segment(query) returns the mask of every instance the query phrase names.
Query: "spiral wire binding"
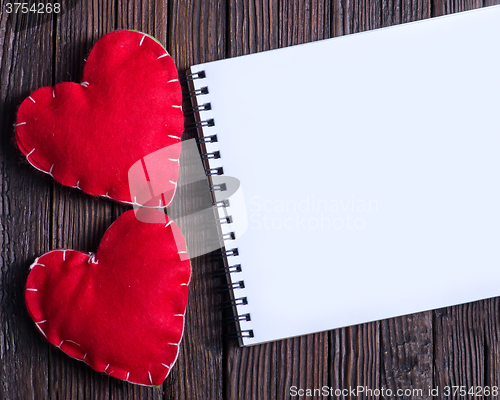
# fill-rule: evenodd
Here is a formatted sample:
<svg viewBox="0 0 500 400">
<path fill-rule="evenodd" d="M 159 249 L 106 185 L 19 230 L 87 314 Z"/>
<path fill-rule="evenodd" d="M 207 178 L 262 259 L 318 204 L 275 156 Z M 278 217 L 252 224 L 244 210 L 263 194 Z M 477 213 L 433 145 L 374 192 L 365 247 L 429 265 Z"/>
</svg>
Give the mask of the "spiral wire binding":
<svg viewBox="0 0 500 400">
<path fill-rule="evenodd" d="M 237 298 L 234 294 L 234 289 L 241 289 L 245 288 L 245 284 L 243 280 L 234 279 L 235 275 L 243 271 L 240 264 L 227 266 L 216 272 L 216 276 L 226 276 L 228 284 L 222 286 L 224 291 L 230 291 L 233 295 L 232 299 L 222 303 L 222 308 L 229 308 L 233 309 L 234 316 L 226 318 L 222 321 L 226 324 L 236 324 L 236 331 L 225 335 L 231 339 L 253 338 L 254 334 L 253 330 L 242 330 L 238 322 L 251 321 L 251 317 L 250 313 L 237 315 L 237 306 L 247 305 L 248 301 L 247 297 L 241 297 Z M 203 150 L 201 156 L 204 162 L 205 172 L 208 177 L 216 175 L 223 175 L 224 171 L 222 167 L 214 168 L 210 168 L 208 164 L 210 160 L 220 159 L 221 155 L 219 151 L 207 152 L 202 145 Z M 238 248 L 227 249 L 226 242 L 230 240 L 235 240 L 236 237 L 234 232 L 231 232 L 223 234 L 219 234 L 219 239 L 224 245 L 224 249 L 220 252 L 225 261 L 225 265 L 229 264 L 228 259 L 239 255 Z M 212 184 L 211 182 L 210 187 L 214 200 L 213 207 L 219 209 L 226 209 L 230 205 L 229 200 L 215 201 L 215 192 L 228 190 L 226 184 Z M 206 127 L 215 127 L 215 120 L 211 118 L 206 120 L 199 120 L 187 127 L 189 129 L 195 129 L 199 131 Z M 212 106 L 210 102 L 204 102 L 206 103 L 194 105 L 185 112 L 197 114 L 200 112 L 212 110 Z M 185 75 L 185 81 L 189 83 L 198 79 L 205 79 L 206 75 L 205 71 L 200 71 Z M 200 88 L 189 91 L 189 97 L 191 98 L 209 94 L 209 89 L 207 85 Z M 197 139 L 197 143 L 201 145 L 209 143 L 217 143 L 217 135 L 210 135 L 208 136 L 202 136 Z M 233 224 L 233 216 L 225 216 L 216 220 L 219 229 L 224 225 Z"/>
</svg>

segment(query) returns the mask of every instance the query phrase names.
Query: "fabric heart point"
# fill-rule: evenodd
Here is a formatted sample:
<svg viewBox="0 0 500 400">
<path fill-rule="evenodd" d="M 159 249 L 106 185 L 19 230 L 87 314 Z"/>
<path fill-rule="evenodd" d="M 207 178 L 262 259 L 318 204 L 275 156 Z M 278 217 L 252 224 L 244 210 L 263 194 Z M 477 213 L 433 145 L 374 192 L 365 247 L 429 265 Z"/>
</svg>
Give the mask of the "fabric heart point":
<svg viewBox="0 0 500 400">
<path fill-rule="evenodd" d="M 190 278 L 190 262 L 182 234 L 177 226 L 165 215 L 166 223 L 156 224 L 140 222 L 136 217 L 133 209 L 121 216 L 106 232 L 96 253 L 84 253 L 72 250 L 61 249 L 52 251 L 40 257 L 33 263 L 26 285 L 26 306 L 38 329 L 49 342 L 73 358 L 86 362 L 94 369 L 116 378 L 143 385 L 153 386 L 161 384 L 169 373 L 177 358 L 183 333 Z M 156 210 L 147 210 L 148 213 L 160 212 Z"/>
<path fill-rule="evenodd" d="M 137 31 L 115 31 L 104 36 L 96 43 L 89 56 L 84 69 L 82 83 L 62 82 L 53 87 L 43 87 L 32 93 L 20 106 L 15 127 L 16 142 L 29 163 L 38 170 L 51 176 L 62 185 L 79 189 L 90 195 L 106 197 L 127 204 L 134 204 L 128 186 L 128 173 L 134 163 L 161 149 L 169 148 L 168 158 L 156 168 L 162 168 L 162 179 L 165 186 L 169 186 L 162 200 L 161 207 L 167 207 L 172 201 L 179 171 L 180 142 L 184 127 L 184 118 L 182 108 L 182 93 L 175 64 L 164 48 L 153 38 Z M 145 205 L 140 199 L 135 204 Z"/>
</svg>

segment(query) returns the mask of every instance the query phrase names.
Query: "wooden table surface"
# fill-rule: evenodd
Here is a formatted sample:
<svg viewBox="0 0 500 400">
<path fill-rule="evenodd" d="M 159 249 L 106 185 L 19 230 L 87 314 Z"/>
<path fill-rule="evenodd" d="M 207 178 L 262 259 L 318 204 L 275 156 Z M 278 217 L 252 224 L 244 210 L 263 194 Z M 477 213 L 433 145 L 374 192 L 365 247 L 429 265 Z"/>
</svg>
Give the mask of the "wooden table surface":
<svg viewBox="0 0 500 400">
<path fill-rule="evenodd" d="M 65 81 L 80 81 L 84 59 L 95 42 L 104 34 L 116 29 L 135 29 L 154 35 L 165 45 L 183 74 L 189 65 L 353 33 L 490 5 L 499 0 L 321 0 L 84 0 L 63 2 L 63 13 L 54 19 L 32 16 L 27 20 L 20 14 L 8 14 L 2 9 L 0 20 L 0 194 L 0 302 L 0 399 L 259 399 L 306 398 L 291 396 L 290 387 L 343 389 L 360 385 L 373 389 L 422 389 L 423 393 L 390 398 L 429 398 L 428 389 L 450 385 L 489 386 L 500 384 L 500 302 L 498 298 L 355 326 L 248 348 L 239 348 L 236 342 L 223 338 L 221 281 L 213 274 L 222 264 L 213 254 L 193 259 L 193 272 L 184 338 L 177 363 L 161 388 L 140 387 L 107 377 L 68 357 L 45 341 L 24 308 L 24 288 L 29 266 L 36 257 L 53 248 L 71 248 L 83 251 L 95 251 L 106 228 L 127 208 L 62 186 L 41 175 L 28 165 L 13 144 L 13 127 L 17 106 L 35 89 Z M 318 71 L 311 71 L 310 81 L 318 80 Z M 324 105 L 318 104 L 318 112 L 329 113 Z M 182 211 L 184 204 L 177 202 L 173 207 Z M 358 398 L 389 398 L 375 395 Z M 184 138 L 192 137 L 193 133 L 185 132 Z"/>
</svg>

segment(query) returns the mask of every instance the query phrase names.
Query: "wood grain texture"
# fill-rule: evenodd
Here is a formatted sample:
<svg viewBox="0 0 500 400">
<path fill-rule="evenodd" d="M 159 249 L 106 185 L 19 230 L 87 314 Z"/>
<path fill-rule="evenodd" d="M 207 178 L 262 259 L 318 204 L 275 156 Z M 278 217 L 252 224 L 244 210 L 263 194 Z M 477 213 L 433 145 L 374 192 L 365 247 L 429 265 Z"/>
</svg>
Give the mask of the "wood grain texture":
<svg viewBox="0 0 500 400">
<path fill-rule="evenodd" d="M 91 0 L 78 2 L 55 20 L 46 17 L 28 21 L 21 15 L 0 14 L 0 239 L 0 399 L 149 399 L 225 399 L 290 399 L 290 386 L 301 388 L 320 388 L 324 386 L 341 389 L 362 385 L 371 388 L 423 390 L 423 395 L 401 396 L 393 398 L 427 398 L 428 387 L 452 385 L 500 385 L 500 298 L 380 321 L 241 349 L 234 341 L 223 340 L 221 280 L 213 275 L 222 264 L 215 252 L 192 260 L 192 278 L 185 333 L 177 363 L 161 388 L 144 388 L 109 378 L 68 357 L 45 342 L 25 311 L 23 290 L 29 266 L 35 257 L 53 248 L 71 248 L 84 251 L 95 251 L 106 228 L 128 208 L 63 187 L 38 173 L 25 163 L 12 142 L 16 107 L 29 93 L 39 87 L 69 80 L 80 81 L 84 60 L 93 44 L 104 34 L 114 29 L 136 29 L 155 36 L 165 45 L 177 64 L 181 75 L 193 64 L 262 51 L 426 18 L 488 5 L 499 4 L 500 0 L 329 0 Z M 169 214 L 175 218 L 203 206 L 204 199 L 190 187 L 180 187 Z M 189 246 L 196 247 L 202 232 L 195 221 L 181 225 Z M 189 162 L 182 160 L 181 181 L 189 172 Z M 194 137 L 194 132 L 186 130 L 184 140 Z M 182 106 L 188 109 L 190 101 L 186 98 Z M 368 399 L 383 398 L 369 395 Z"/>
<path fill-rule="evenodd" d="M 214 276 L 214 272 L 222 267 L 221 258 L 216 258 L 212 252 L 192 259 L 192 275 L 190 287 L 190 295 L 185 323 L 185 333 L 181 349 L 181 355 L 172 374 L 173 382 L 165 389 L 165 398 L 185 400 L 206 398 L 215 400 L 223 398 L 223 356 L 221 298 L 218 285 L 221 283 Z M 194 63 L 210 61 L 223 58 L 225 53 L 226 9 L 224 2 L 209 0 L 171 0 L 170 11 L 168 49 L 178 67 L 180 76 L 184 76 L 187 68 Z M 203 209 L 207 199 L 190 186 L 179 184 L 169 215 L 174 218 L 187 215 L 194 209 Z M 200 221 L 188 220 L 179 226 L 185 234 L 189 251 L 198 252 L 200 244 L 203 240 L 204 231 L 200 228 Z M 191 158 L 181 157 L 181 170 L 179 182 L 185 181 L 196 162 Z M 190 101 L 187 95 L 187 86 L 183 85 L 184 98 L 183 109 L 190 108 Z M 184 141 L 195 137 L 195 131 L 187 130 L 182 137 Z M 187 116 L 187 124 L 194 122 L 191 116 Z"/>
<path fill-rule="evenodd" d="M 157 39 L 165 46 L 167 42 L 168 25 L 167 23 L 168 17 L 168 0 L 132 1 L 134 0 L 119 0 L 117 12 L 117 29 L 131 29 L 138 30 L 153 36 Z"/>
<path fill-rule="evenodd" d="M 434 17 L 473 9 L 483 7 L 483 0 L 434 0 L 432 4 L 432 16 Z"/>
<path fill-rule="evenodd" d="M 329 378 L 328 383 L 331 388 L 340 390 L 354 388 L 358 386 L 363 386 L 372 389 L 381 389 L 380 330 L 381 322 L 373 322 L 371 323 L 338 329 L 330 332 L 329 353 Z M 368 393 L 366 398 L 371 399 L 379 397 Z"/>
<path fill-rule="evenodd" d="M 1 65 L 0 108 L 0 235 L 2 242 L 0 251 L 0 399 L 48 399 L 48 348 L 29 317 L 24 305 L 24 288 L 30 265 L 39 254 L 48 251 L 50 244 L 51 181 L 43 178 L 33 170 L 13 143 L 13 129 L 17 107 L 31 91 L 40 86 L 50 84 L 52 80 L 53 50 L 53 24 L 50 19 L 35 29 L 22 29 L 26 22 L 26 16 L 0 13 L 0 61 Z M 29 46 L 30 41 L 35 40 L 38 46 Z"/>
<path fill-rule="evenodd" d="M 359 32 L 419 20 L 431 17 L 431 0 L 369 0 L 363 1 L 341 0 L 333 0 L 334 4 L 334 8 L 333 31 L 335 36 Z"/>
<path fill-rule="evenodd" d="M 64 81 L 81 82 L 85 61 L 92 47 L 101 36 L 113 30 L 115 10 L 114 5 L 102 0 L 94 0 L 86 3 L 80 2 L 73 8 L 57 17 L 56 27 L 54 84 Z M 85 194 L 79 190 L 68 188 L 54 182 L 53 189 L 51 249 L 60 248 L 89 252 L 95 252 L 106 229 L 112 222 L 111 210 L 113 206 L 110 202 L 94 198 Z M 110 378 L 94 371 L 82 362 L 77 362 L 50 345 L 50 375 L 49 390 L 51 399 L 105 399 L 109 398 Z M 81 29 L 73 29 L 76 25 Z"/>
<path fill-rule="evenodd" d="M 492 298 L 484 301 L 484 311 L 485 325 L 484 342 L 485 370 L 484 385 L 491 387 L 494 386 L 500 387 L 500 323 L 499 319 L 500 311 L 500 298 Z M 500 398 L 500 393 L 499 396 L 491 397 L 496 399 Z"/>
<path fill-rule="evenodd" d="M 486 300 L 452 307 L 445 308 L 434 311 L 435 329 L 434 385 L 443 388 L 447 386 L 463 386 L 468 388 L 479 386 L 484 386 L 486 381 L 486 373 L 488 358 L 486 351 L 486 315 L 485 310 Z M 455 398 L 459 396 L 444 396 L 441 398 Z"/>
<path fill-rule="evenodd" d="M 499 5 L 500 3 L 500 1 L 498 0 L 484 0 L 484 4 L 483 4 L 486 8 L 486 6 Z"/>
<path fill-rule="evenodd" d="M 291 387 L 294 386 L 298 388 L 320 388 L 327 384 L 329 371 L 329 351 L 328 332 L 323 332 L 276 342 L 277 351 L 276 364 L 277 386 L 276 399 L 286 399 L 291 397 Z M 315 398 L 321 399 L 324 396 L 315 396 Z"/>
<path fill-rule="evenodd" d="M 396 394 L 400 391 L 404 394 L 397 397 L 404 398 L 421 399 L 428 398 L 428 390 L 433 384 L 432 364 L 433 360 L 433 335 L 432 312 L 430 311 L 381 321 L 381 345 L 382 355 L 381 360 L 382 366 L 380 387 L 386 388 Z M 409 390 L 408 394 L 404 393 Z"/>
<path fill-rule="evenodd" d="M 278 15 L 279 7 L 279 2 L 274 0 L 253 0 L 237 1 L 233 0 L 229 2 L 229 14 L 228 57 L 232 57 L 247 54 L 273 49 L 278 47 L 279 21 Z"/>
<path fill-rule="evenodd" d="M 299 44 L 330 37 L 330 14 L 331 6 L 329 1 L 323 0 L 285 0 L 279 2 L 279 47 L 282 47 Z"/>
</svg>

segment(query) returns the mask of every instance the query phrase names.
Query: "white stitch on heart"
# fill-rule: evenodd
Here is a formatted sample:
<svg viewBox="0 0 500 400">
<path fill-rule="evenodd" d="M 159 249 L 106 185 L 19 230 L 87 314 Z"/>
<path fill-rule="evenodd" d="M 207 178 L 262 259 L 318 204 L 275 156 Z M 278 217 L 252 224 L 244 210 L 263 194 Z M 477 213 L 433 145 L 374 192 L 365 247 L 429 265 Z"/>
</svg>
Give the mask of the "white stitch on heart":
<svg viewBox="0 0 500 400">
<path fill-rule="evenodd" d="M 50 171 L 46 171 L 36 166 L 29 160 L 29 156 L 35 151 L 35 147 L 31 152 L 26 155 L 26 158 L 30 165 L 40 172 L 47 174 L 54 178 L 52 172 L 54 165 L 54 163 L 51 167 Z M 156 208 L 158 207 L 145 206 L 141 204 L 137 203 L 136 198 L 133 202 L 119 201 L 124 204 L 141 207 L 148 208 Z M 97 197 L 102 197 L 110 199 L 109 192 L 105 192 L 107 194 L 103 195 L 96 194 Z M 79 84 L 86 88 L 90 85 L 89 82 L 84 81 Z M 173 200 L 173 197 L 169 203 L 162 207 L 161 202 L 159 208 L 164 208 L 170 206 Z M 80 181 L 78 181 L 76 185 L 72 187 L 83 191 L 80 187 Z M 140 42 L 141 47 L 145 39 L 148 34 L 144 34 Z M 160 59 L 169 56 L 168 50 L 166 53 L 157 58 Z M 172 135 L 167 136 L 181 141 L 181 137 L 176 136 Z M 14 125 L 16 127 L 28 124 L 26 122 L 22 122 Z M 171 83 L 178 82 L 178 79 L 171 79 L 166 83 Z M 172 105 L 173 108 L 178 108 L 182 109 L 182 105 Z M 36 102 L 31 96 L 27 96 L 31 101 L 36 104 Z M 52 92 L 52 97 L 55 98 L 55 90 L 53 87 Z M 87 62 L 87 59 L 84 59 L 84 62 Z"/>
<path fill-rule="evenodd" d="M 26 160 L 27 160 L 29 164 L 37 170 L 44 173 L 48 174 L 48 172 L 39 168 L 32 163 L 29 159 L 29 158 L 33 152 L 37 149 L 33 148 L 26 156 Z"/>
<path fill-rule="evenodd" d="M 35 262 L 35 264 L 34 262 L 30 268 L 30 269 L 34 269 L 32 268 L 36 266 L 46 267 L 45 265 L 37 262 Z"/>
<path fill-rule="evenodd" d="M 39 325 L 39 324 L 47 322 L 45 319 L 44 321 L 42 321 L 34 324 L 36 325 L 36 326 L 46 339 L 48 340 L 48 339 L 45 333 L 41 328 Z"/>
<path fill-rule="evenodd" d="M 92 264 L 91 263 L 95 265 L 99 264 L 99 262 L 95 260 L 95 254 L 93 253 L 89 253 L 89 255 L 88 264 Z"/>
<path fill-rule="evenodd" d="M 52 171 L 55 164 L 52 165 L 50 171 L 48 171 L 41 169 L 32 163 L 29 158 L 33 153 L 37 149 L 33 148 L 26 156 L 26 159 L 30 165 L 40 172 L 47 174 L 53 177 Z M 121 201 L 121 203 L 129 205 L 147 208 L 156 208 L 158 207 L 145 206 L 137 202 L 137 198 L 135 197 L 133 202 Z M 104 195 L 97 195 L 98 197 L 102 197 L 111 199 L 108 192 Z M 79 180 L 73 188 L 77 189 L 82 190 L 79 185 L 81 184 Z M 170 206 L 173 200 L 173 196 L 171 200 L 166 206 L 159 206 L 162 208 Z M 169 137 L 177 139 L 181 139 L 182 138 L 172 135 L 168 135 Z M 170 183 L 177 185 L 177 182 L 170 181 Z M 24 122 L 17 125 L 23 125 L 27 123 Z"/>
<path fill-rule="evenodd" d="M 172 367 L 178 359 L 180 351 L 180 343 L 182 339 L 184 333 L 185 327 L 185 313 L 183 314 L 174 314 L 174 316 L 183 317 L 183 322 L 181 338 L 178 343 L 166 343 L 169 345 L 176 346 L 177 350 L 175 358 L 171 365 L 161 364 L 163 366 L 169 369 L 167 376 Z M 148 385 L 141 383 L 129 381 L 130 372 L 128 372 L 125 381 L 139 385 L 147 387 L 154 386 L 150 372 L 148 370 L 148 374 L 150 378 L 151 385 Z M 38 325 L 47 322 L 47 320 L 42 320 L 44 321 L 35 322 L 35 324 L 38 329 L 47 340 L 48 339 L 43 329 Z M 60 344 L 56 347 L 60 348 L 64 342 L 69 342 L 81 347 L 81 345 L 71 340 L 62 340 Z M 46 255 L 60 250 L 63 254 L 63 260 L 65 260 L 65 255 L 68 250 L 56 249 L 58 250 L 53 250 L 45 254 Z M 80 359 L 70 356 L 70 357 L 80 361 L 84 361 L 87 365 L 91 365 L 86 361 L 87 354 L 86 352 L 82 359 Z M 31 267 L 31 270 L 34 266 L 39 265 L 45 267 L 45 264 L 38 263 L 39 256 L 35 261 Z M 114 371 L 106 372 L 110 365 L 109 363 L 104 372 L 109 375 Z M 92 257 L 90 256 L 96 254 L 92 253 L 89 253 L 89 262 Z M 35 289 L 25 289 L 28 291 L 38 291 Z M 184 283 L 180 285 L 188 285 L 188 283 Z M 174 221 L 170 221 L 169 225 Z M 186 252 L 179 252 L 182 253 L 188 253 Z"/>
</svg>

